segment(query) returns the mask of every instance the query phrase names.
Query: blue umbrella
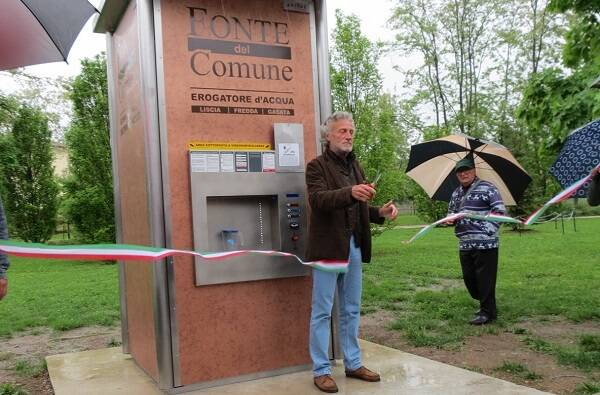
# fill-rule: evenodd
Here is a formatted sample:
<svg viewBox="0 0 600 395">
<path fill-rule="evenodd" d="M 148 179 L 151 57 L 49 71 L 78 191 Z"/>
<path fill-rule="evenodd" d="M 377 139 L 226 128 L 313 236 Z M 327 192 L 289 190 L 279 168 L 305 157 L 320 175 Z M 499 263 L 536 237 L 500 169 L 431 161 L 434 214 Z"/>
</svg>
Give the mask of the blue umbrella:
<svg viewBox="0 0 600 395">
<path fill-rule="evenodd" d="M 600 163 L 600 118 L 572 132 L 567 138 L 562 149 L 553 165 L 550 169 L 550 173 L 555 177 L 564 189 L 589 174 L 592 169 Z M 581 198 L 585 197 L 589 183 L 587 183 L 572 196 Z"/>
</svg>

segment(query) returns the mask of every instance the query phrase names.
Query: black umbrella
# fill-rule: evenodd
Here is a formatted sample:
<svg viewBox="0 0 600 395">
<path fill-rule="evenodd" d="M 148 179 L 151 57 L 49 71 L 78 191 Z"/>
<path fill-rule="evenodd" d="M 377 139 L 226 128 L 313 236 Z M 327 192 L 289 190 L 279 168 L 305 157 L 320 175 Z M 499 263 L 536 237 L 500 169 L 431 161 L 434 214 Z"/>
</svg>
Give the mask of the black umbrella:
<svg viewBox="0 0 600 395">
<path fill-rule="evenodd" d="M 482 179 L 493 183 L 498 189 L 506 205 L 515 205 L 520 199 L 531 180 L 531 178 L 506 147 L 493 142 L 479 139 L 460 134 L 453 134 L 444 137 L 412 146 L 406 173 L 421 186 L 432 199 L 445 201 L 449 201 L 452 193 L 459 184 L 454 169 L 456 162 L 468 156 L 472 157 L 476 166 L 477 176 Z"/>
<path fill-rule="evenodd" d="M 550 173 L 555 177 L 563 188 L 567 188 L 574 183 L 588 175 L 592 169 L 600 163 L 600 120 L 596 120 L 572 132 L 567 138 L 560 153 L 550 169 Z M 585 183 L 572 197 L 585 197 L 589 183 Z"/>
<path fill-rule="evenodd" d="M 0 70 L 6 70 L 31 65 L 66 60 L 69 52 L 80 31 L 90 17 L 97 11 L 87 0 L 1 0 L 0 5 Z"/>
</svg>

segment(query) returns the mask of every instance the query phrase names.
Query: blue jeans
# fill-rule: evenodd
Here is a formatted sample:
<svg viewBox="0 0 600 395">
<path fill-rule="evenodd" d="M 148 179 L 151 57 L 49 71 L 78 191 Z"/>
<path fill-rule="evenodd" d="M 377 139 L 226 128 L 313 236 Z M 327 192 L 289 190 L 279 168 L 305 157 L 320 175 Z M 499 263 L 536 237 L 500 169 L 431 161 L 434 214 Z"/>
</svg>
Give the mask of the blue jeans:
<svg viewBox="0 0 600 395">
<path fill-rule="evenodd" d="M 313 270 L 312 309 L 311 313 L 310 328 L 309 350 L 313 364 L 313 375 L 316 377 L 327 374 L 331 374 L 331 366 L 329 358 L 329 347 L 331 315 L 335 291 L 337 286 L 339 298 L 339 333 L 344 359 L 345 370 L 357 370 L 361 365 L 361 353 L 358 342 L 358 335 L 360 319 L 360 307 L 362 287 L 362 260 L 360 248 L 355 247 L 353 236 L 350 241 L 349 262 L 349 270 L 346 274 L 325 272 L 317 269 Z"/>
</svg>

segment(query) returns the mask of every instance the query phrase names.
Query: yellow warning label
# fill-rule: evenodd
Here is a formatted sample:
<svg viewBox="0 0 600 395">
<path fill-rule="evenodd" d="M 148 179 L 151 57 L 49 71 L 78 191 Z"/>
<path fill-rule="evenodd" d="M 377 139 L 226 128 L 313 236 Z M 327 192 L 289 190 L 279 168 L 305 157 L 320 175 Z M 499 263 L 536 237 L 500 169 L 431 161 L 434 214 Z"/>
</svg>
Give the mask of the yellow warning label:
<svg viewBox="0 0 600 395">
<path fill-rule="evenodd" d="M 251 143 L 229 142 L 189 142 L 188 145 L 189 150 L 217 150 L 224 151 L 222 150 L 241 151 L 256 151 L 271 150 L 272 148 L 271 143 Z"/>
</svg>

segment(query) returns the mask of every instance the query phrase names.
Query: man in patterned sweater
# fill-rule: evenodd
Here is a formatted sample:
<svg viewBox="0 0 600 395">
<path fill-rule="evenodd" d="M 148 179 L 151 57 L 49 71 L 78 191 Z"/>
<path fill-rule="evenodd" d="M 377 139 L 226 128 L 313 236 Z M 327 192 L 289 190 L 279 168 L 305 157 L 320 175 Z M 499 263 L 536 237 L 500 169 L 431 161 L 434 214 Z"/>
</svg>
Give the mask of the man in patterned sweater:
<svg viewBox="0 0 600 395">
<path fill-rule="evenodd" d="M 499 223 L 463 218 L 455 222 L 455 234 L 459 240 L 459 253 L 464 282 L 471 296 L 480 302 L 480 309 L 470 323 L 474 325 L 483 325 L 495 320 L 497 315 L 495 293 L 498 263 L 498 251 L 499 241 L 498 237 Z M 490 213 L 505 214 L 506 210 L 500 194 L 494 185 L 477 177 L 474 162 L 471 157 L 467 157 L 457 162 L 455 170 L 460 186 L 453 192 L 448 209 L 449 214 L 464 212 L 480 215 L 486 215 Z"/>
</svg>

